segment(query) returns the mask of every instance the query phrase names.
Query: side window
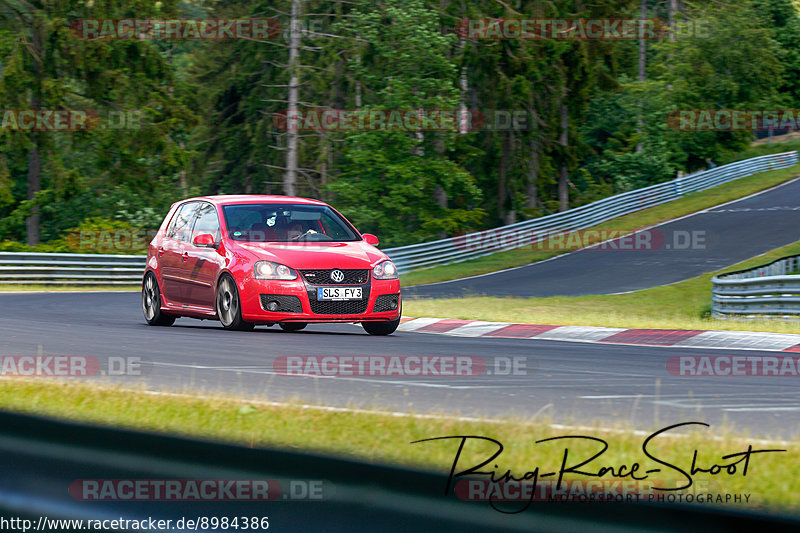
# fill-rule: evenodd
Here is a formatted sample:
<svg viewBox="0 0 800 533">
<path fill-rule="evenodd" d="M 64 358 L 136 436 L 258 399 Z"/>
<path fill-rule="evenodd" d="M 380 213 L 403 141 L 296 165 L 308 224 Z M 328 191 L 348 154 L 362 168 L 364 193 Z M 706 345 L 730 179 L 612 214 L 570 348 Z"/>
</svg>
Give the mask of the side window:
<svg viewBox="0 0 800 533">
<path fill-rule="evenodd" d="M 205 234 L 212 234 L 216 243 L 220 242 L 220 225 L 215 206 L 206 202 L 202 202 L 197 210 L 197 218 L 195 222 L 192 234 L 194 236 Z"/>
<path fill-rule="evenodd" d="M 189 202 L 179 207 L 170 224 L 166 233 L 166 237 L 178 241 L 189 242 L 191 222 L 199 202 Z"/>
</svg>

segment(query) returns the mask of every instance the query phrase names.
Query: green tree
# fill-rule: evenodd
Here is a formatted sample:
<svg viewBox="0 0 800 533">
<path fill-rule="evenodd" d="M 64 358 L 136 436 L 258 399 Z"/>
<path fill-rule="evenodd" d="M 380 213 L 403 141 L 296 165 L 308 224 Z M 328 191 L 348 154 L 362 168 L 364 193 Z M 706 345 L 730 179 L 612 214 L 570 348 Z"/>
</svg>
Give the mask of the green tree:
<svg viewBox="0 0 800 533">
<path fill-rule="evenodd" d="M 468 171 L 450 157 L 458 135 L 454 126 L 450 131 L 355 131 L 344 134 L 342 172 L 330 186 L 336 197 L 336 201 L 360 228 L 382 234 L 390 244 L 405 244 L 443 234 L 452 234 L 478 224 L 484 214 L 474 206 L 482 194 Z M 350 59 L 349 69 L 360 82 L 363 93 L 362 109 L 403 110 L 458 110 L 457 65 L 447 56 L 455 41 L 455 35 L 442 35 L 437 14 L 420 0 L 387 0 L 376 4 L 362 3 L 352 13 L 346 24 L 338 25 L 341 33 L 353 37 L 346 51 Z M 437 201 L 438 195 L 446 196 L 447 202 Z"/>
<path fill-rule="evenodd" d="M 780 59 L 781 53 L 779 45 L 773 38 L 773 33 L 755 8 L 752 1 L 733 4 L 703 3 L 687 5 L 686 16 L 704 30 L 698 35 L 679 35 L 674 42 L 661 43 L 659 50 L 661 57 L 655 72 L 657 79 L 669 87 L 669 101 L 675 109 L 765 109 L 780 103 L 779 90 L 785 69 Z M 679 138 L 679 149 L 686 154 L 687 171 L 706 167 L 706 159 L 716 159 L 721 152 L 742 150 L 752 139 L 751 132 L 701 131 L 682 133 Z"/>
<path fill-rule="evenodd" d="M 0 185 L 12 181 L 12 201 L 1 208 L 0 233 L 13 236 L 24 230 L 28 244 L 39 243 L 43 223 L 45 237 L 53 237 L 66 226 L 74 225 L 84 217 L 98 214 L 94 209 L 110 212 L 115 206 L 101 201 L 113 197 L 114 189 L 128 191 L 131 199 L 154 191 L 165 178 L 174 176 L 187 162 L 190 154 L 171 137 L 192 120 L 191 113 L 179 104 L 181 88 L 176 86 L 166 54 L 155 43 L 130 40 L 106 39 L 94 40 L 82 38 L 70 30 L 70 23 L 77 18 L 140 18 L 175 15 L 176 1 L 137 0 L 122 6 L 112 1 L 43 0 L 35 1 L 10 0 L 0 4 L 0 99 L 5 109 L 90 109 L 105 117 L 111 112 L 138 111 L 141 115 L 141 128 L 134 130 L 101 129 L 83 132 L 26 131 L 0 130 L 0 147 L 5 153 L 0 168 Z"/>
</svg>

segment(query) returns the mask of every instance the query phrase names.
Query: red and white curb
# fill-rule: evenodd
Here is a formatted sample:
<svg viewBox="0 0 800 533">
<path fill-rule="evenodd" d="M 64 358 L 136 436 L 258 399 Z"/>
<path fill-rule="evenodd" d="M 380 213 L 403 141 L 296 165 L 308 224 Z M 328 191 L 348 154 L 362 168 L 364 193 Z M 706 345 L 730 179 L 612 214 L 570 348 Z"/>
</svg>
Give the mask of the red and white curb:
<svg viewBox="0 0 800 533">
<path fill-rule="evenodd" d="M 616 344 L 681 347 L 771 351 L 800 352 L 800 335 L 742 331 L 634 329 L 600 327 L 521 324 L 451 319 L 402 317 L 399 330 L 412 332 L 440 334 L 464 337 L 488 337 Z"/>
</svg>

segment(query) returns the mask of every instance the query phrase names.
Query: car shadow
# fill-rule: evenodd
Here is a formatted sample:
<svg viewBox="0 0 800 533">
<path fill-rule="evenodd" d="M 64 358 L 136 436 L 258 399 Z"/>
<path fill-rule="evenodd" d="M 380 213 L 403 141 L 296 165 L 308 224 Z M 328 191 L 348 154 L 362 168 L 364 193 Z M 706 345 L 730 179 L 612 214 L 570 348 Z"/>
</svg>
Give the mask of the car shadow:
<svg viewBox="0 0 800 533">
<path fill-rule="evenodd" d="M 318 331 L 305 329 L 300 331 L 292 332 L 285 332 L 278 326 L 267 327 L 263 326 L 256 326 L 255 330 L 238 333 L 261 334 L 301 335 L 324 335 L 347 336 L 356 336 L 363 335 L 370 336 L 363 329 L 351 332 L 339 331 Z M 169 328 L 176 328 L 190 330 L 211 330 L 228 331 L 220 325 L 205 324 L 174 324 Z"/>
</svg>

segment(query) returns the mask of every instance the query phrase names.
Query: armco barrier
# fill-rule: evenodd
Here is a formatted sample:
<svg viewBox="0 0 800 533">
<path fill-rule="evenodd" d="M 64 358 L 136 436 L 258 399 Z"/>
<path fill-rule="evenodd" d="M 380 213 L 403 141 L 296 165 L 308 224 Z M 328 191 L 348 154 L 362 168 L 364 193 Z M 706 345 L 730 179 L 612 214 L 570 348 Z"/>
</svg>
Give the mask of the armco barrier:
<svg viewBox="0 0 800 533">
<path fill-rule="evenodd" d="M 620 216 L 676 199 L 689 193 L 710 188 L 728 181 L 765 171 L 790 167 L 798 162 L 798 152 L 787 152 L 778 154 L 761 156 L 698 172 L 670 181 L 605 198 L 589 204 L 562 212 L 480 232 L 471 233 L 464 236 L 383 250 L 393 259 L 401 273 L 441 265 L 469 260 L 501 251 L 515 249 L 536 243 L 554 233 L 584 229 Z"/>
<path fill-rule="evenodd" d="M 0 252 L 0 284 L 63 285 L 140 285 L 147 257 L 142 255 L 110 255 L 88 254 L 8 252 Z"/>
<path fill-rule="evenodd" d="M 533 244 L 555 233 L 584 229 L 620 216 L 676 199 L 688 193 L 713 187 L 728 181 L 765 171 L 790 167 L 798 163 L 797 151 L 752 158 L 692 174 L 667 182 L 609 197 L 574 209 L 476 233 L 414 245 L 384 249 L 397 265 L 400 273 L 472 259 L 501 251 L 514 249 Z M 140 285 L 146 257 L 142 255 L 61 254 L 0 252 L 0 284 L 95 285 Z"/>
<path fill-rule="evenodd" d="M 743 317 L 748 316 L 765 318 L 774 317 L 800 317 L 800 256 L 796 255 L 779 259 L 768 264 L 750 269 L 717 275 L 712 278 L 712 315 L 717 318 Z"/>
</svg>

